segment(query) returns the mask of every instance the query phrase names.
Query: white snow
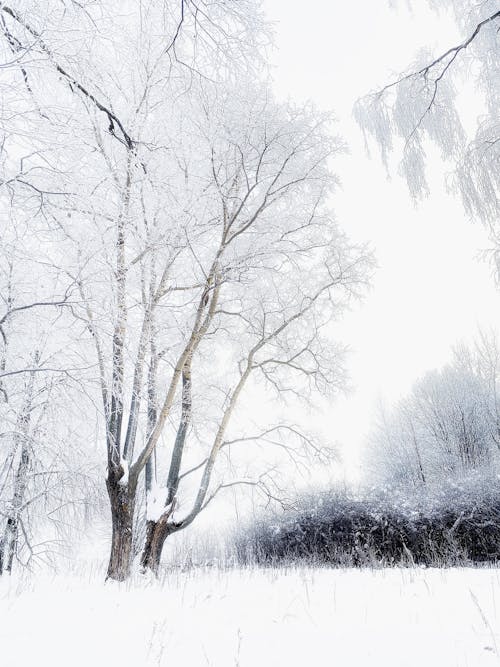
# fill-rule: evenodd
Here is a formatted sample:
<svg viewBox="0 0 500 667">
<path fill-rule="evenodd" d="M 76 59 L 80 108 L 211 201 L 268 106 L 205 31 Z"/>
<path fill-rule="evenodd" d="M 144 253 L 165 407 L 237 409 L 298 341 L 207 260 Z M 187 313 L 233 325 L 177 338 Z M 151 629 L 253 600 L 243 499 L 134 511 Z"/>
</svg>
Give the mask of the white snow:
<svg viewBox="0 0 500 667">
<path fill-rule="evenodd" d="M 168 509 L 165 504 L 167 496 L 167 488 L 158 485 L 154 485 L 152 489 L 148 492 L 147 499 L 147 513 L 146 511 L 147 520 L 158 521 L 163 513 Z"/>
<path fill-rule="evenodd" d="M 1 664 L 10 667 L 56 667 L 118 664 L 122 667 L 166 667 L 170 665 L 233 667 L 327 665 L 371 667 L 485 667 L 499 664 L 500 630 L 498 604 L 500 569 L 410 570 L 348 570 L 314 569 L 221 570 L 213 569 L 170 572 L 160 584 L 140 578 L 128 585 L 102 584 L 102 572 L 95 570 L 79 576 L 22 580 L 4 578 L 0 583 L 0 628 Z"/>
<path fill-rule="evenodd" d="M 122 458 L 120 461 L 121 467 L 123 468 L 124 472 L 123 476 L 119 479 L 119 482 L 120 486 L 127 486 L 129 481 L 129 466 L 128 461 Z"/>
</svg>

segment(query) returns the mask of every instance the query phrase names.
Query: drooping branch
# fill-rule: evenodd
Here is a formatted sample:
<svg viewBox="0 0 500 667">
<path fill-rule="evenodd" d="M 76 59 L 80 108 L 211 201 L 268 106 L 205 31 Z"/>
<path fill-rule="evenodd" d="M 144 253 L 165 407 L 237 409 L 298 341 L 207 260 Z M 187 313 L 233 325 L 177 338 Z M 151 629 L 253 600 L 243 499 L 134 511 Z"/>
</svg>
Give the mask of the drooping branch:
<svg viewBox="0 0 500 667">
<path fill-rule="evenodd" d="M 471 45 L 485 26 L 500 18 L 500 10 L 478 23 L 467 39 L 459 44 L 448 49 L 429 63 L 418 70 L 409 73 L 388 84 L 379 90 L 369 95 L 361 100 L 361 105 L 365 104 L 369 100 L 380 100 L 386 92 L 408 81 L 416 80 L 421 76 L 427 85 L 431 77 L 432 91 L 429 100 L 414 127 L 409 137 L 407 137 L 407 143 L 421 126 L 425 118 L 435 104 L 440 82 L 442 82 L 445 76 L 455 62 L 459 55 Z M 433 79 L 430 75 L 437 70 Z"/>
<path fill-rule="evenodd" d="M 435 84 L 438 84 L 461 52 L 467 49 L 480 33 L 483 27 L 496 19 L 500 18 L 500 10 L 489 17 L 478 23 L 476 27 L 469 37 L 463 42 L 456 46 L 450 48 L 425 66 L 419 70 L 410 73 L 387 85 L 373 95 L 379 97 L 388 90 L 399 85 L 406 80 L 422 76 L 426 79 L 433 68 L 444 63 L 444 68 L 434 81 Z"/>
</svg>

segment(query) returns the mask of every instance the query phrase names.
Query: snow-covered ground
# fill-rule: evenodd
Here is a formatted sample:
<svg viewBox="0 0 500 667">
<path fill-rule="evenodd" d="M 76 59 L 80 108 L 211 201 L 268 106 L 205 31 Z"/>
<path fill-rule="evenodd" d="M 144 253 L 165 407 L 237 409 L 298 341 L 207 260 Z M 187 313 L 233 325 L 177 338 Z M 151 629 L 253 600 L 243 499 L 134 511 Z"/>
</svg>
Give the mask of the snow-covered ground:
<svg viewBox="0 0 500 667">
<path fill-rule="evenodd" d="M 0 665 L 7 667 L 130 666 L 138 667 L 163 666 L 264 667 L 334 665 L 339 667 L 360 666 L 404 666 L 476 667 L 500 665 L 500 569 L 333 570 L 305 569 L 271 570 L 195 570 L 169 573 L 161 584 L 138 578 L 128 585 L 102 584 L 101 572 L 88 570 L 86 574 L 28 579 L 4 579 L 0 584 Z"/>
</svg>

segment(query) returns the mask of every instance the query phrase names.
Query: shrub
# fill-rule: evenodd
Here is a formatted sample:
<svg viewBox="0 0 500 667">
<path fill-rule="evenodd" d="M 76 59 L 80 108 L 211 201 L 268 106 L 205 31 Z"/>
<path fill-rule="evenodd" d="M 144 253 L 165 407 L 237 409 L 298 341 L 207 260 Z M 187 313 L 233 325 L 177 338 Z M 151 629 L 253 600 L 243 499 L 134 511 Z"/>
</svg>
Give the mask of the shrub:
<svg viewBox="0 0 500 667">
<path fill-rule="evenodd" d="M 432 488 L 425 487 L 411 493 L 393 488 L 381 491 L 368 490 L 356 497 L 346 492 L 334 491 L 306 494 L 298 499 L 293 510 L 261 516 L 239 531 L 235 539 L 237 557 L 240 563 L 272 564 L 297 561 L 328 564 L 336 566 L 376 566 L 409 565 L 446 566 L 497 562 L 500 552 L 500 478 L 491 476 L 488 480 L 478 475 L 465 480 L 444 482 Z"/>
</svg>

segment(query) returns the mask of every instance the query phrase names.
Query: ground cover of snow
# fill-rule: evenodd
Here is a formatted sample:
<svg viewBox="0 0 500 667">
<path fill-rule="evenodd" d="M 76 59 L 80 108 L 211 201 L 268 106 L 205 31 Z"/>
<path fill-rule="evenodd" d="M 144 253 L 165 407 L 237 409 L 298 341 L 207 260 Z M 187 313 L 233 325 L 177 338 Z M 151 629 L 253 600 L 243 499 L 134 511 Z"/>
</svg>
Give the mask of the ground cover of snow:
<svg viewBox="0 0 500 667">
<path fill-rule="evenodd" d="M 428 569 L 358 570 L 292 568 L 286 569 L 225 569 L 205 568 L 168 572 L 160 583 L 138 575 L 128 584 L 102 583 L 102 570 L 89 568 L 66 575 L 3 578 L 0 584 L 0 664 L 5 667 L 148 666 L 279 667 L 323 665 L 404 667 L 408 666 L 473 667 L 500 665 L 500 569 Z"/>
</svg>

